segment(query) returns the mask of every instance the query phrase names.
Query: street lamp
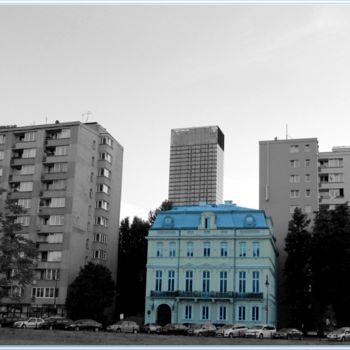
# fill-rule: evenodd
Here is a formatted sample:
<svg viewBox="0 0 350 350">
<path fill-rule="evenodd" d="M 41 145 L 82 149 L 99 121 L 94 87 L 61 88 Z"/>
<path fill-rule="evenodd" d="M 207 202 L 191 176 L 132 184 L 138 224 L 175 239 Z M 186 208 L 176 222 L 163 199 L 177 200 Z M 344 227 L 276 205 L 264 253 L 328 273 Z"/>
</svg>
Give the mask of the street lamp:
<svg viewBox="0 0 350 350">
<path fill-rule="evenodd" d="M 266 275 L 266 279 L 265 283 L 266 289 L 266 324 L 268 324 L 268 288 L 269 286 L 268 275 Z"/>
</svg>

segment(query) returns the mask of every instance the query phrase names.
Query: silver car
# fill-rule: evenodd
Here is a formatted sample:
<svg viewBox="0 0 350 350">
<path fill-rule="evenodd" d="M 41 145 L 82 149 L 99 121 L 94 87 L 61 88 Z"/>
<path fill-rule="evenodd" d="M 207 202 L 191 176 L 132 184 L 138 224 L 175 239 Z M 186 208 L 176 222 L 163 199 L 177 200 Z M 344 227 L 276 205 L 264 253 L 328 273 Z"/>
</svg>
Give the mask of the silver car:
<svg viewBox="0 0 350 350">
<path fill-rule="evenodd" d="M 350 327 L 342 327 L 328 334 L 327 337 L 328 341 L 341 341 L 350 340 Z"/>
<path fill-rule="evenodd" d="M 45 322 L 42 318 L 32 317 L 26 320 L 18 321 L 13 324 L 13 327 L 18 328 L 39 328 L 41 324 L 42 324 Z"/>
<path fill-rule="evenodd" d="M 110 332 L 114 332 L 133 333 L 137 333 L 140 331 L 140 327 L 139 326 L 136 322 L 132 321 L 122 320 L 124 321 L 118 321 L 117 323 L 107 326 L 106 330 Z"/>
</svg>

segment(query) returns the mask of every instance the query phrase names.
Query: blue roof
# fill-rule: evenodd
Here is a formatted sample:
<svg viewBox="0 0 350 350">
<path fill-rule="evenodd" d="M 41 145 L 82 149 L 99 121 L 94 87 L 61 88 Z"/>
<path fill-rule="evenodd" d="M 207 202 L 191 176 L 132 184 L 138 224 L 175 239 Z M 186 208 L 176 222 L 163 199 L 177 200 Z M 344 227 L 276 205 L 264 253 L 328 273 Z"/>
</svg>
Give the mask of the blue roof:
<svg viewBox="0 0 350 350">
<path fill-rule="evenodd" d="M 217 229 L 265 228 L 269 228 L 266 216 L 264 211 L 260 210 L 241 207 L 231 203 L 229 204 L 211 204 L 173 207 L 171 210 L 159 212 L 151 230 L 168 229 L 197 229 L 200 224 L 202 213 L 211 213 L 215 215 Z"/>
</svg>

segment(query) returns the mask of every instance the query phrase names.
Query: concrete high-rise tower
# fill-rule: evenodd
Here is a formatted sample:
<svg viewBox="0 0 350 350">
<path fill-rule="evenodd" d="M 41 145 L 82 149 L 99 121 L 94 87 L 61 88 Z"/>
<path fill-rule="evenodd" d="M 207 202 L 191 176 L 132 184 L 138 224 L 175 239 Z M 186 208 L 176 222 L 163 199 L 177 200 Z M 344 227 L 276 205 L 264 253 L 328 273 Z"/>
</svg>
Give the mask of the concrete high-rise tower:
<svg viewBox="0 0 350 350">
<path fill-rule="evenodd" d="M 222 203 L 223 199 L 223 171 L 224 149 L 224 135 L 218 126 L 211 126 L 207 127 L 197 127 L 171 130 L 170 168 L 169 175 L 169 201 L 176 205 L 195 205 L 200 202 L 213 203 Z"/>
</svg>

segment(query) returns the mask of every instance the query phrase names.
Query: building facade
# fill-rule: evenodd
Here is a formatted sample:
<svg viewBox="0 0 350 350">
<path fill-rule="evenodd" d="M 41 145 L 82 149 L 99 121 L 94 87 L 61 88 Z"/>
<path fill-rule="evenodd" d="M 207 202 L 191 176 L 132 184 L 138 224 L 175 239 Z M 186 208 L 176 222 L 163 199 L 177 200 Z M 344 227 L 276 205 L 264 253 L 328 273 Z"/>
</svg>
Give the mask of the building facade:
<svg viewBox="0 0 350 350">
<path fill-rule="evenodd" d="M 238 207 L 230 202 L 223 204 L 205 204 L 194 206 L 179 206 L 167 211 L 160 212 L 148 235 L 148 249 L 145 318 L 145 323 L 198 323 L 211 322 L 215 324 L 240 323 L 249 325 L 259 323 L 276 324 L 276 299 L 275 295 L 276 267 L 276 257 L 277 253 L 271 223 L 263 211 Z"/>
<path fill-rule="evenodd" d="M 24 226 L 22 233 L 36 243 L 39 253 L 34 282 L 24 290 L 18 290 L 15 296 L 9 290 L 9 295 L 1 300 L 0 313 L 5 314 L 15 312 L 30 315 L 49 315 L 53 313 L 64 314 L 64 306 L 68 287 L 78 274 L 81 268 L 90 261 L 103 264 L 110 269 L 113 279 L 116 280 L 118 243 L 118 236 L 123 158 L 123 147 L 98 123 L 84 123 L 77 122 L 61 123 L 56 120 L 56 124 L 34 125 L 23 127 L 10 126 L 0 127 L 0 188 L 7 190 L 1 195 L 0 212 L 3 211 L 6 198 L 12 199 L 25 208 L 26 213 L 16 219 Z"/>
<path fill-rule="evenodd" d="M 214 203 L 222 203 L 223 197 L 223 172 L 224 150 L 224 135 L 218 126 L 211 126 L 207 127 L 200 127 L 181 129 L 171 129 L 170 165 L 169 178 L 169 194 L 168 198 L 174 205 L 195 205 L 201 202 Z"/>
</svg>

